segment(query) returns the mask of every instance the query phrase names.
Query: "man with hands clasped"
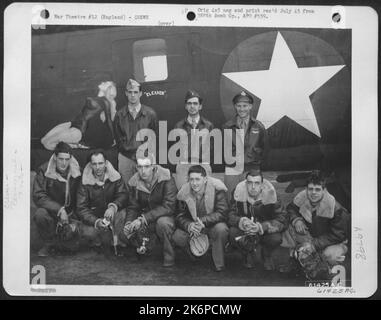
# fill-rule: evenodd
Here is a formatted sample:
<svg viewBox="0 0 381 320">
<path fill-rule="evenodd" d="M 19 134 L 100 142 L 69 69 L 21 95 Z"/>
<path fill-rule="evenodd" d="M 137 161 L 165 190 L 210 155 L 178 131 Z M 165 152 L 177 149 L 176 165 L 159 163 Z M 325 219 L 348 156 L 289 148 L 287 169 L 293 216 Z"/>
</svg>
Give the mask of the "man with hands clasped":
<svg viewBox="0 0 381 320">
<path fill-rule="evenodd" d="M 99 150 L 94 150 L 90 156 L 90 161 L 84 169 L 82 177 L 82 182 L 78 189 L 77 196 L 77 213 L 83 223 L 90 227 L 84 236 L 88 238 L 94 242 L 95 246 L 106 245 L 111 245 L 111 240 L 115 246 L 116 238 L 122 231 L 126 215 L 125 208 L 128 201 L 128 194 L 126 188 L 119 172 L 115 170 L 111 163 L 107 160 L 103 151 Z"/>
<path fill-rule="evenodd" d="M 273 270 L 275 267 L 272 258 L 273 251 L 281 244 L 282 240 L 281 232 L 287 227 L 287 218 L 286 214 L 277 198 L 277 195 L 274 187 L 268 180 L 264 179 L 262 173 L 257 169 L 251 169 L 247 174 L 246 179 L 238 184 L 234 191 L 233 196 L 231 209 L 229 213 L 229 218 L 228 222 L 230 227 L 229 237 L 231 243 L 237 247 L 242 253 L 244 257 L 244 266 L 252 269 L 254 261 L 254 256 L 259 244 L 262 248 L 262 256 L 265 270 Z"/>
</svg>

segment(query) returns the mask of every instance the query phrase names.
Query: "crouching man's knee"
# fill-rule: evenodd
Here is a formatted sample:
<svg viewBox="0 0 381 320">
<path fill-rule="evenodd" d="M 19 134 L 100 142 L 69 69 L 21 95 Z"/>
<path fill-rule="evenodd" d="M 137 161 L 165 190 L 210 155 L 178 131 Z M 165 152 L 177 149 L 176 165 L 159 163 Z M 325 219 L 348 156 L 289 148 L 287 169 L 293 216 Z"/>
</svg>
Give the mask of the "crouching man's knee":
<svg viewBox="0 0 381 320">
<path fill-rule="evenodd" d="M 186 248 L 189 244 L 189 240 L 190 238 L 188 233 L 183 230 L 179 229 L 176 229 L 173 235 L 172 239 L 175 245 L 181 248 Z"/>
<path fill-rule="evenodd" d="M 41 238 L 44 240 L 51 240 L 55 237 L 56 227 L 56 220 L 46 209 L 42 208 L 38 208 L 35 213 L 34 216 L 34 221 L 36 225 Z"/>
<path fill-rule="evenodd" d="M 164 216 L 165 217 L 160 217 L 156 222 L 156 232 L 159 237 L 164 234 L 168 234 L 172 235 L 174 233 L 175 229 L 175 223 L 173 218 L 172 217 Z"/>
<path fill-rule="evenodd" d="M 98 240 L 98 239 L 100 235 L 100 231 L 99 231 L 92 226 L 91 226 L 84 224 L 82 226 L 82 235 L 83 239 L 89 241 L 93 241 L 91 242 Z"/>
<path fill-rule="evenodd" d="M 263 236 L 262 241 L 263 245 L 269 248 L 275 248 L 281 245 L 282 241 L 282 237 L 281 233 L 273 233 L 271 234 L 267 234 Z"/>
<path fill-rule="evenodd" d="M 52 218 L 47 210 L 43 208 L 39 208 L 35 211 L 34 218 L 35 222 L 38 224 L 47 220 L 53 220 L 53 218 Z"/>
<path fill-rule="evenodd" d="M 237 242 L 236 239 L 236 238 L 244 235 L 244 232 L 239 229 L 235 227 L 230 227 L 229 232 L 229 242 L 233 244 Z"/>
<path fill-rule="evenodd" d="M 226 239 L 227 241 L 229 234 L 229 229 L 225 222 L 220 222 L 213 226 L 210 231 L 210 235 L 212 239 Z"/>
<path fill-rule="evenodd" d="M 123 229 L 125 225 L 126 219 L 126 209 L 122 209 L 117 212 L 114 217 L 113 224 L 115 234 L 119 236 L 118 237 L 122 234 L 123 234 Z"/>
</svg>

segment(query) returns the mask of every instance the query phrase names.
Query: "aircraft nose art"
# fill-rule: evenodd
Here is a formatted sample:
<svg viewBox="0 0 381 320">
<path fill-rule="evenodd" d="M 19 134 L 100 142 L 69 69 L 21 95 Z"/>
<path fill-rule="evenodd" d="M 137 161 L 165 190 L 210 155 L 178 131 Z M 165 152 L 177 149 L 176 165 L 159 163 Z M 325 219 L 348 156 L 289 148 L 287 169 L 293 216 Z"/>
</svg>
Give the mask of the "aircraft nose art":
<svg viewBox="0 0 381 320">
<path fill-rule="evenodd" d="M 266 129 L 278 132 L 297 128 L 296 135 L 301 136 L 309 136 L 309 139 L 318 140 L 335 127 L 335 122 L 339 120 L 343 113 L 350 105 L 349 75 L 343 58 L 332 45 L 327 42 L 323 38 L 338 46 L 349 46 L 331 30 L 322 30 L 319 37 L 308 33 L 296 31 L 274 31 L 258 34 L 238 44 L 225 61 L 220 82 L 220 92 L 223 111 L 226 118 L 231 118 L 235 112 L 232 106 L 232 97 L 241 90 L 245 89 L 254 95 L 253 115 L 265 125 Z M 296 146 L 307 142 L 302 137 L 290 142 Z"/>
</svg>

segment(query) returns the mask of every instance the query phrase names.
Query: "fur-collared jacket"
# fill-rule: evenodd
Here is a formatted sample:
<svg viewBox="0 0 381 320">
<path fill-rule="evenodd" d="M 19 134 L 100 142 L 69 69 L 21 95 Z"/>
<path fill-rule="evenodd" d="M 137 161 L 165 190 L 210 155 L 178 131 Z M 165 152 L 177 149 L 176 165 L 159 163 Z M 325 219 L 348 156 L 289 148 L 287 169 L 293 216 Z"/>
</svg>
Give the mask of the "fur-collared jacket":
<svg viewBox="0 0 381 320">
<path fill-rule="evenodd" d="M 64 178 L 56 171 L 56 155 L 53 153 L 49 161 L 40 166 L 37 171 L 33 186 L 33 200 L 37 207 L 46 209 L 50 214 L 57 215 L 59 210 L 64 206 L 67 213 L 73 212 L 76 202 L 76 194 L 81 174 L 79 165 L 76 159 L 72 156 L 70 160 L 68 177 Z"/>
<path fill-rule="evenodd" d="M 81 184 L 78 188 L 77 197 L 77 214 L 84 223 L 88 225 L 94 226 L 96 220 L 103 217 L 105 212 L 109 206 L 113 206 L 118 211 L 126 207 L 128 200 L 128 194 L 124 183 L 119 173 L 115 170 L 110 162 L 106 160 L 106 170 L 104 182 L 98 181 L 93 174 L 90 162 L 87 164 L 83 172 Z"/>
<path fill-rule="evenodd" d="M 157 165 L 155 165 L 152 186 L 148 189 L 145 184 L 140 178 L 139 173 L 134 174 L 129 181 L 128 186 L 130 190 L 130 201 L 127 207 L 127 216 L 126 221 L 132 221 L 142 215 L 148 225 L 149 224 L 155 222 L 159 218 L 163 216 L 174 216 L 176 205 L 176 198 L 177 190 L 175 182 L 169 170 Z"/>
<path fill-rule="evenodd" d="M 328 246 L 342 242 L 346 240 L 348 236 L 349 218 L 348 212 L 343 208 L 327 190 L 324 191 L 323 198 L 315 208 L 316 212 L 308 199 L 306 190 L 301 191 L 287 207 L 287 211 L 290 217 L 290 222 L 293 227 L 297 221 L 302 220 L 308 228 L 309 232 L 313 238 L 312 242 L 316 249 L 322 250 Z"/>
<path fill-rule="evenodd" d="M 196 222 L 198 217 L 203 222 L 206 228 L 211 227 L 220 222 L 226 222 L 228 210 L 227 193 L 226 195 L 227 189 L 223 182 L 213 177 L 208 177 L 205 187 L 205 191 L 203 201 L 201 201 L 201 205 L 197 206 L 197 202 L 191 188 L 190 183 L 187 183 L 182 186 L 177 196 L 180 203 L 180 211 L 176 218 L 176 222 L 181 229 L 188 231 L 189 223 Z"/>
<path fill-rule="evenodd" d="M 286 229 L 288 222 L 286 211 L 282 207 L 280 202 L 277 198 L 277 195 L 274 187 L 268 180 L 264 179 L 262 190 L 257 200 L 252 199 L 249 195 L 247 190 L 246 181 L 240 182 L 236 187 L 233 194 L 231 209 L 229 212 L 229 216 L 228 225 L 234 227 L 239 227 L 241 218 L 246 217 L 250 218 L 253 217 L 253 221 L 261 223 L 263 231 L 266 233 L 272 233 L 281 232 Z"/>
</svg>

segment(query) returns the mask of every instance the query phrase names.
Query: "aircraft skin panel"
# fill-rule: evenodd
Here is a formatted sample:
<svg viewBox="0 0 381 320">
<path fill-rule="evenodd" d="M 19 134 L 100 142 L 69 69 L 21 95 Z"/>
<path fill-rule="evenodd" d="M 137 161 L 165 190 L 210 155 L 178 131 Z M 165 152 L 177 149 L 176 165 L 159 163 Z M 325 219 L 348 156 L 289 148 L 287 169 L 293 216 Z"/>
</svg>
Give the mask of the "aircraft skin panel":
<svg viewBox="0 0 381 320">
<path fill-rule="evenodd" d="M 235 114 L 231 100 L 234 95 L 245 88 L 227 78 L 224 73 L 269 70 L 278 32 L 282 36 L 293 57 L 298 68 L 320 67 L 341 65 L 345 66 L 309 96 L 318 131 L 311 132 L 287 112 L 268 128 L 271 149 L 267 166 L 276 170 L 290 166 L 314 166 L 314 160 L 328 155 L 325 146 L 336 145 L 350 155 L 351 133 L 351 30 L 343 30 L 250 28 L 174 27 L 113 27 L 76 30 L 56 26 L 58 32 L 33 30 L 32 36 L 32 140 L 37 141 L 56 124 L 71 120 L 80 111 L 87 96 L 95 95 L 99 82 L 111 79 L 115 81 L 118 88 L 117 109 L 125 104 L 124 90 L 125 82 L 135 74 L 137 58 L 133 56 L 134 42 L 152 39 L 163 39 L 165 43 L 168 77 L 164 80 L 144 83 L 142 103 L 153 106 L 161 120 L 168 120 L 168 130 L 185 117 L 184 102 L 185 92 L 191 88 L 200 92 L 204 99 L 203 116 L 213 121 L 216 127 L 220 127 Z M 257 92 L 251 92 L 254 98 L 253 116 L 258 116 L 263 100 Z M 343 153 L 329 154 L 332 159 L 350 163 L 350 157 L 342 157 Z M 287 109 L 289 101 L 281 101 Z"/>
<path fill-rule="evenodd" d="M 56 88 L 60 88 L 64 87 L 64 59 L 65 55 L 63 51 L 59 51 L 55 52 L 47 52 L 36 54 L 32 56 L 32 79 L 31 86 L 32 90 L 37 89 Z"/>
<path fill-rule="evenodd" d="M 66 44 L 67 34 L 61 34 L 47 35 L 41 34 L 43 35 L 33 35 L 35 31 L 33 32 L 32 33 L 31 43 L 32 49 L 32 57 L 39 54 L 45 53 L 60 52 L 64 52 L 66 49 Z"/>
</svg>

